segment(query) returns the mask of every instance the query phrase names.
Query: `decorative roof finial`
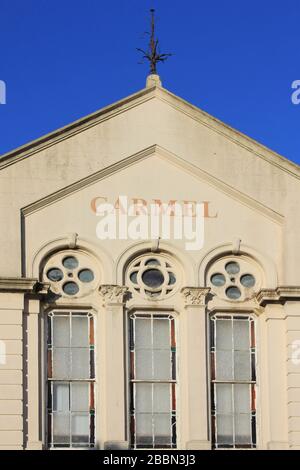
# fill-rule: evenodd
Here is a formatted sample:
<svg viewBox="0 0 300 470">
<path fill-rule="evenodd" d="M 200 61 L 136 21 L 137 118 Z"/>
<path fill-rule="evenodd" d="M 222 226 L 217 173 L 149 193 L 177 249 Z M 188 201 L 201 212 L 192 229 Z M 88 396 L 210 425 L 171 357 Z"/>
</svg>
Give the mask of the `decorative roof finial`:
<svg viewBox="0 0 300 470">
<path fill-rule="evenodd" d="M 157 75 L 157 62 L 165 62 L 171 54 L 167 53 L 161 54 L 159 51 L 159 45 L 158 47 L 159 41 L 155 37 L 155 15 L 154 17 L 155 9 L 150 9 L 151 17 L 151 32 L 149 33 L 150 37 L 149 47 L 147 51 L 142 50 L 144 49 L 137 48 L 137 50 L 143 54 L 143 58 L 148 60 L 150 64 L 150 75 Z"/>
</svg>

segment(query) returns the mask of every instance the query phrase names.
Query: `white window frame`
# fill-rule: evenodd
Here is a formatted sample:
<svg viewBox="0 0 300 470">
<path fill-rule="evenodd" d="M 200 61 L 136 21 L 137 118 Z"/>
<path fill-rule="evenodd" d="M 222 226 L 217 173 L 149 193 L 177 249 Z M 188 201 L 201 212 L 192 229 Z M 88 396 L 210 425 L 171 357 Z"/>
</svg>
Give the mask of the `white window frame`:
<svg viewBox="0 0 300 470">
<path fill-rule="evenodd" d="M 96 353 L 95 349 L 96 333 L 96 316 L 90 308 L 71 307 L 67 308 L 49 308 L 44 313 L 44 327 L 45 349 L 45 362 L 46 367 L 44 368 L 45 386 L 45 397 L 44 401 L 45 417 L 45 424 L 44 428 L 45 432 L 45 442 L 47 450 L 68 450 L 93 449 L 96 445 L 96 425 L 97 421 L 96 392 Z M 93 355 L 93 371 L 92 376 L 88 379 L 57 379 L 48 377 L 48 373 L 49 359 L 48 355 L 49 347 L 49 317 L 61 315 L 63 316 L 70 315 L 78 316 L 80 314 L 84 314 L 90 319 L 89 324 L 89 333 L 90 359 Z M 53 427 L 52 432 L 49 432 L 49 415 L 52 411 L 49 405 L 49 384 L 54 382 L 73 383 L 73 382 L 78 383 L 82 382 L 92 384 L 90 388 L 90 399 L 93 403 L 93 408 L 90 407 L 90 423 L 93 421 L 90 425 L 92 430 L 90 434 L 90 441 L 87 445 L 73 446 L 72 445 L 70 432 L 70 445 L 56 445 L 51 442 L 51 433 L 53 436 Z M 91 334 L 91 323 L 92 321 L 93 329 Z M 51 330 L 51 334 L 53 335 L 53 330 Z M 53 426 L 53 421 L 51 425 Z"/>
<path fill-rule="evenodd" d="M 128 434 L 130 446 L 131 449 L 158 449 L 156 450 L 167 449 L 169 450 L 178 448 L 179 437 L 178 426 L 179 421 L 178 416 L 179 412 L 178 397 L 179 396 L 178 389 L 178 361 L 179 363 L 178 354 L 178 336 L 177 332 L 178 324 L 178 318 L 175 312 L 158 308 L 154 310 L 150 309 L 133 309 L 128 313 L 127 336 L 127 350 L 128 358 L 127 362 L 128 392 L 128 414 L 127 412 L 128 420 Z M 172 379 L 168 380 L 136 380 L 131 378 L 132 369 L 131 366 L 131 325 L 132 317 L 138 318 L 139 317 L 149 317 L 153 318 L 158 317 L 163 317 L 171 319 L 173 322 L 175 345 L 175 368 L 173 374 L 175 371 L 175 380 Z M 151 446 L 137 446 L 135 442 L 132 441 L 132 417 L 134 412 L 132 408 L 132 388 L 134 383 L 167 383 L 174 384 L 175 402 L 175 413 L 172 406 L 170 411 L 172 412 L 172 443 L 170 447 L 162 446 L 155 447 Z"/>
<path fill-rule="evenodd" d="M 259 370 L 257 362 L 257 319 L 253 313 L 249 311 L 229 311 L 220 309 L 220 310 L 212 312 L 209 317 L 208 333 L 209 357 L 208 366 L 209 364 L 209 373 L 210 407 L 210 421 L 212 445 L 212 449 L 257 449 L 258 445 L 258 408 L 257 404 L 258 400 L 258 390 L 257 386 L 258 382 L 258 372 Z M 212 346 L 212 330 L 211 323 L 215 317 L 233 319 L 242 319 L 246 321 L 252 322 L 249 329 L 250 331 L 250 349 L 251 363 L 254 370 L 255 380 L 218 380 L 214 379 L 213 370 L 213 363 L 212 356 L 213 350 L 216 346 L 216 330 L 214 327 L 214 346 Z M 216 425 L 213 421 L 216 423 L 216 410 L 214 384 L 219 383 L 236 384 L 234 383 L 248 384 L 253 387 L 254 393 L 254 399 L 252 395 L 250 403 L 251 427 L 252 442 L 247 445 L 239 444 L 235 444 L 233 434 L 233 445 L 216 443 L 217 431 Z"/>
</svg>

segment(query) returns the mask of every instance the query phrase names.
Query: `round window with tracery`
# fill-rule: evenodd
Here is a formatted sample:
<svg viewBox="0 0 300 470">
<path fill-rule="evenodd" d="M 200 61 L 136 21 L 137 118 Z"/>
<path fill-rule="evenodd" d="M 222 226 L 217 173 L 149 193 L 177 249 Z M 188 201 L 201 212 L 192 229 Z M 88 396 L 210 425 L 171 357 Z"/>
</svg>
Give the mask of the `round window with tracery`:
<svg viewBox="0 0 300 470">
<path fill-rule="evenodd" d="M 167 259 L 163 257 L 150 256 L 146 256 L 135 260 L 131 263 L 127 271 L 127 282 L 131 289 L 140 294 L 145 298 L 158 299 L 171 295 L 177 288 L 179 284 L 178 273 L 178 268 L 171 262 Z"/>
<path fill-rule="evenodd" d="M 240 256 L 235 258 L 224 258 L 217 261 L 209 268 L 207 275 L 207 283 L 216 295 L 230 301 L 243 301 L 252 298 L 261 287 L 262 277 L 260 269 L 253 263 L 245 257 Z"/>
<path fill-rule="evenodd" d="M 91 292 L 95 288 L 99 278 L 99 273 L 97 268 L 90 257 L 84 253 L 77 251 L 70 251 L 66 252 L 59 252 L 49 258 L 44 267 L 43 272 L 43 278 L 45 282 L 50 282 L 51 288 L 51 292 L 57 295 L 70 298 L 74 298 L 86 295 Z"/>
</svg>

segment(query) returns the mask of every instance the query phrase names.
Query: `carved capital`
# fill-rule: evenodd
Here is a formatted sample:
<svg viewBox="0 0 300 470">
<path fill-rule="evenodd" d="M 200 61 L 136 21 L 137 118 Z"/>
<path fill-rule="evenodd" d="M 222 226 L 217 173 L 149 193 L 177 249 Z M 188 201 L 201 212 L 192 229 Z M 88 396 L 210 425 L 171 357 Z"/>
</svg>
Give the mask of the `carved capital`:
<svg viewBox="0 0 300 470">
<path fill-rule="evenodd" d="M 120 304 L 124 303 L 124 299 L 126 292 L 127 294 L 128 289 L 126 286 L 110 285 L 101 285 L 99 289 L 99 293 L 103 299 L 105 303 Z"/>
<path fill-rule="evenodd" d="M 197 287 L 185 287 L 181 289 L 182 296 L 183 295 L 186 306 L 192 305 L 193 306 L 204 306 L 205 304 L 206 297 L 209 293 L 210 292 L 210 288 Z"/>
</svg>

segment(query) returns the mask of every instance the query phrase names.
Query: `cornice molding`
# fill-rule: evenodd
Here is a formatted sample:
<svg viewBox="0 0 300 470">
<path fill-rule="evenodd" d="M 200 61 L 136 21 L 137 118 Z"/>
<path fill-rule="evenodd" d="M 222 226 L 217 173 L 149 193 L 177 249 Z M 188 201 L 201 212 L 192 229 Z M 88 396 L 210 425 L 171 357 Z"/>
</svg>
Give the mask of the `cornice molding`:
<svg viewBox="0 0 300 470">
<path fill-rule="evenodd" d="M 300 286 L 280 286 L 275 289 L 263 289 L 258 292 L 256 299 L 259 305 L 263 306 L 269 303 L 283 303 L 289 300 L 294 300 L 292 299 L 300 300 Z"/>
<path fill-rule="evenodd" d="M 157 145 L 156 148 L 157 155 L 174 164 L 202 180 L 219 191 L 252 209 L 258 211 L 271 220 L 283 225 L 284 220 L 284 216 L 258 201 L 245 193 L 242 192 L 211 174 L 178 156 L 162 147 Z"/>
<path fill-rule="evenodd" d="M 198 122 L 263 160 L 296 178 L 300 180 L 300 166 L 270 149 L 244 134 L 233 128 L 168 90 L 159 86 L 154 86 L 150 88 L 145 88 L 137 92 L 76 121 L 39 138 L 1 156 L 0 157 L 0 170 L 5 167 L 37 153 L 85 130 L 139 105 L 155 97 L 165 103 L 197 122 Z"/>
<path fill-rule="evenodd" d="M 182 293 L 186 307 L 191 306 L 204 306 L 206 301 L 206 297 L 209 293 L 211 289 L 210 288 L 198 287 L 183 287 L 180 292 Z"/>
<path fill-rule="evenodd" d="M 90 175 L 55 192 L 47 196 L 28 205 L 21 209 L 23 217 L 29 215 L 49 205 L 65 198 L 65 197 L 91 185 L 130 166 L 135 163 L 142 160 L 155 153 L 158 145 L 153 145 L 145 149 L 117 162 Z"/>
<path fill-rule="evenodd" d="M 32 278 L 0 278 L 0 292 L 13 292 L 39 294 L 46 294 L 51 284 L 37 282 L 39 280 Z"/>
<path fill-rule="evenodd" d="M 300 180 L 300 166 L 274 151 L 265 146 L 248 136 L 235 129 L 201 109 L 169 91 L 164 88 L 157 88 L 157 97 L 162 101 L 168 104 L 177 110 L 182 112 L 195 121 L 200 123 L 206 127 L 223 136 L 237 145 L 245 149 L 256 156 L 296 178 Z"/>
<path fill-rule="evenodd" d="M 101 285 L 99 288 L 99 293 L 101 297 L 102 297 L 105 304 L 124 304 L 125 300 L 125 295 L 128 291 L 128 287 L 124 286 L 112 285 Z"/>
<path fill-rule="evenodd" d="M 101 109 L 52 132 L 43 136 L 1 156 L 0 157 L 0 170 L 8 166 L 23 160 L 23 159 L 42 151 L 81 132 L 113 117 L 137 106 L 151 99 L 156 96 L 156 87 L 142 89 L 136 93 L 131 95 Z"/>
</svg>

